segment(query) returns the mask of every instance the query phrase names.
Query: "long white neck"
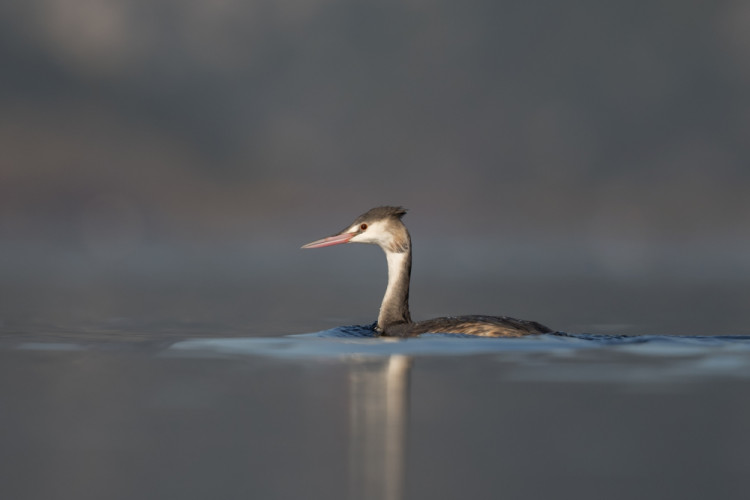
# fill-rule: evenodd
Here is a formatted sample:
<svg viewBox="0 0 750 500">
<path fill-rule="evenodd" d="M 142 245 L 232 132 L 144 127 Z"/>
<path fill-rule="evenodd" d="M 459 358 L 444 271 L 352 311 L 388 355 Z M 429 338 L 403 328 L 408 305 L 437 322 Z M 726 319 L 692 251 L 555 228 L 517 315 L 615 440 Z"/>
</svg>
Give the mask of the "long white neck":
<svg viewBox="0 0 750 500">
<path fill-rule="evenodd" d="M 388 282 L 385 294 L 380 309 L 377 326 L 380 331 L 391 325 L 411 322 L 408 302 L 411 267 L 411 244 L 407 239 L 407 245 L 399 251 L 385 250 L 388 266 Z"/>
</svg>

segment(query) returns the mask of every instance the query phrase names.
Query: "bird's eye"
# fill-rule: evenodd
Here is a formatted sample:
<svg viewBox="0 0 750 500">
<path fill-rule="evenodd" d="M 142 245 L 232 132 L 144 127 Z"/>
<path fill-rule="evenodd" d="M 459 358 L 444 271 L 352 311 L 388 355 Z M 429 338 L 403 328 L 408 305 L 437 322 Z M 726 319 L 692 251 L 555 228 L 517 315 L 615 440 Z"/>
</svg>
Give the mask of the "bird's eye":
<svg viewBox="0 0 750 500">
<path fill-rule="evenodd" d="M 360 230 L 362 231 L 366 230 L 368 226 L 367 225 L 366 223 L 362 223 L 360 226 Z"/>
</svg>

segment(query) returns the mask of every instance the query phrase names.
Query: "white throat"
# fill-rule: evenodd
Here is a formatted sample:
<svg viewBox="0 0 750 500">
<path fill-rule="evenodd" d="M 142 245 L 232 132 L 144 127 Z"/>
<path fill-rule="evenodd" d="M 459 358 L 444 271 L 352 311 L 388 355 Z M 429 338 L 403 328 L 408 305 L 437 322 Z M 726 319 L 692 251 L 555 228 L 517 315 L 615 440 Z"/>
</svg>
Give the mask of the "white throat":
<svg viewBox="0 0 750 500">
<path fill-rule="evenodd" d="M 404 293 L 403 286 L 404 281 L 408 284 L 409 276 L 405 276 L 409 271 L 409 252 L 399 252 L 385 251 L 387 260 L 388 270 L 388 282 L 381 306 L 378 319 L 378 326 L 382 327 L 387 321 L 386 315 L 393 310 L 390 304 L 397 303 L 404 299 L 399 295 Z"/>
</svg>

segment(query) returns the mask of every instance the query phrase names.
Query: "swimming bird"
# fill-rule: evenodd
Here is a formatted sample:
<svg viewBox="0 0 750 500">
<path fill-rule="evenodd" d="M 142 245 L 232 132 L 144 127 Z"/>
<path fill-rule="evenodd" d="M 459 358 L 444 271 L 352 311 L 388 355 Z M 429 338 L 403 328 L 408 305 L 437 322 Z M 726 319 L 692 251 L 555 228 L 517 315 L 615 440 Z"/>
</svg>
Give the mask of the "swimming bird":
<svg viewBox="0 0 750 500">
<path fill-rule="evenodd" d="M 388 267 L 388 279 L 386 291 L 379 312 L 376 329 L 382 336 L 407 337 L 427 333 L 450 333 L 494 337 L 518 337 L 523 335 L 549 333 L 554 331 L 540 323 L 503 316 L 493 316 L 475 315 L 437 318 L 413 323 L 408 304 L 412 257 L 411 237 L 401 218 L 407 213 L 403 207 L 381 206 L 372 209 L 356 218 L 351 224 L 341 231 L 331 236 L 317 240 L 302 246 L 304 249 L 325 247 L 347 243 L 365 243 L 378 245 L 385 251 Z"/>
</svg>

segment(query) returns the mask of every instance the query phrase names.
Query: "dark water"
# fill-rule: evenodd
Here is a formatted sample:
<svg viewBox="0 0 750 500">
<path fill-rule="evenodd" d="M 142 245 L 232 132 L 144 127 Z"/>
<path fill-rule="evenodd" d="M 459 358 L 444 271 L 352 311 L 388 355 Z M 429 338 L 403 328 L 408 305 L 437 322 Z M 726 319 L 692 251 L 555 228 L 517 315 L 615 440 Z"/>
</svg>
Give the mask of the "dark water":
<svg viewBox="0 0 750 500">
<path fill-rule="evenodd" d="M 585 257 L 578 267 L 507 266 L 501 258 L 455 261 L 459 252 L 414 261 L 411 311 L 417 320 L 447 314 L 506 314 L 538 321 L 573 334 L 498 340 L 434 334 L 406 340 L 374 338 L 369 328 L 338 326 L 372 322 L 385 282 L 385 264 L 376 247 L 306 254 L 293 248 L 219 254 L 213 247 L 188 253 L 164 250 L 116 262 L 90 260 L 79 255 L 0 248 L 0 475 L 0 499 L 30 499 L 237 498 L 280 499 L 517 499 L 562 498 L 580 499 L 747 498 L 750 457 L 750 350 L 747 275 L 700 267 L 614 275 L 587 271 Z"/>
<path fill-rule="evenodd" d="M 696 498 L 746 498 L 750 460 L 750 337 L 547 335 L 518 339 L 489 339 L 436 334 L 405 340 L 374 338 L 368 327 L 345 327 L 312 334 L 261 337 L 201 335 L 47 334 L 4 335 L 0 341 L 0 419 L 2 487 L 4 498 L 130 499 L 135 498 L 410 498 Z"/>
</svg>

